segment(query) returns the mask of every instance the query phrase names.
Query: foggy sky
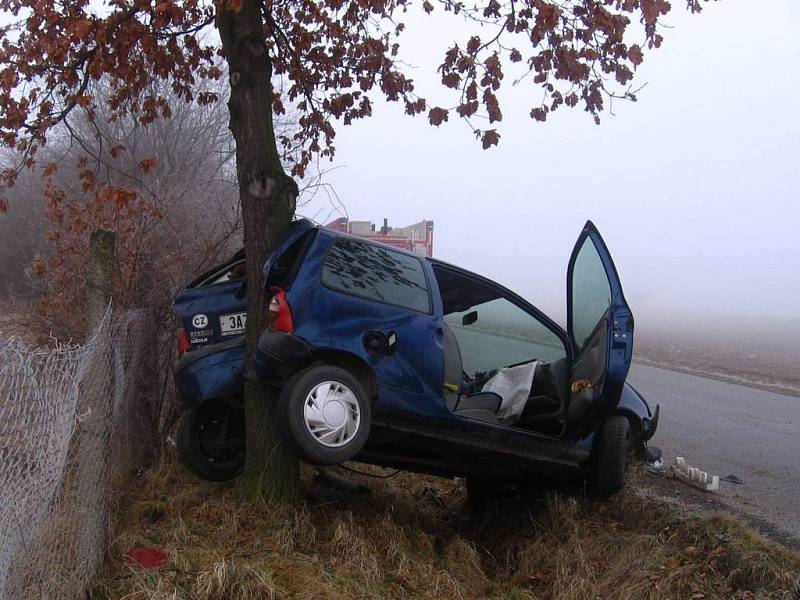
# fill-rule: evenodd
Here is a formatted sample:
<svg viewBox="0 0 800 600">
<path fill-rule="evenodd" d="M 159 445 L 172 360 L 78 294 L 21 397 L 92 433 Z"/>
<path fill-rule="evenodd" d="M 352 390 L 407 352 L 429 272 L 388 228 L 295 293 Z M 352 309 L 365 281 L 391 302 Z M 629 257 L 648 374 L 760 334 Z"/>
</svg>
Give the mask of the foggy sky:
<svg viewBox="0 0 800 600">
<path fill-rule="evenodd" d="M 463 122 L 453 118 L 439 129 L 429 126 L 425 117 L 404 117 L 401 106 L 378 104 L 371 119 L 337 131 L 337 158 L 328 177 L 352 219 L 378 222 L 384 217 L 399 227 L 426 218 L 435 220 L 435 255 L 504 283 L 558 318 L 563 314 L 566 264 L 573 244 L 586 218 L 595 221 L 611 250 L 638 322 L 690 312 L 800 319 L 800 227 L 798 147 L 800 140 L 800 82 L 797 78 L 800 54 L 793 30 L 800 21 L 800 4 L 795 0 L 728 0 L 706 4 L 702 15 L 687 15 L 682 2 L 674 1 L 663 48 L 647 55 L 634 83 L 647 83 L 637 103 L 615 102 L 613 116 L 606 113 L 599 127 L 582 110 L 560 110 L 542 125 L 527 116 L 542 94 L 528 83 L 506 91 L 502 98 L 501 146 L 484 152 Z M 434 71 L 448 42 L 465 39 L 452 20 L 409 19 L 402 55 L 416 67 L 412 74 L 422 95 L 449 107 L 456 100 L 442 91 Z M 299 211 L 320 220 L 339 216 L 322 195 Z"/>
</svg>

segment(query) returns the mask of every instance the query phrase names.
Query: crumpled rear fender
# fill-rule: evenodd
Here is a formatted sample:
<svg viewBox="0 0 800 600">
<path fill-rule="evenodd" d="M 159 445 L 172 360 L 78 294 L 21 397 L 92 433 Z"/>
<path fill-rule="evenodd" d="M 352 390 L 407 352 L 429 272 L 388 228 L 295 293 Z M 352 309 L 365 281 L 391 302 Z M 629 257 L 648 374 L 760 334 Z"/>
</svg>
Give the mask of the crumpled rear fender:
<svg viewBox="0 0 800 600">
<path fill-rule="evenodd" d="M 177 364 L 175 370 L 175 382 L 180 397 L 188 407 L 193 407 L 208 399 L 237 396 L 243 393 L 245 353 L 244 337 L 208 346 L 186 353 Z"/>
</svg>

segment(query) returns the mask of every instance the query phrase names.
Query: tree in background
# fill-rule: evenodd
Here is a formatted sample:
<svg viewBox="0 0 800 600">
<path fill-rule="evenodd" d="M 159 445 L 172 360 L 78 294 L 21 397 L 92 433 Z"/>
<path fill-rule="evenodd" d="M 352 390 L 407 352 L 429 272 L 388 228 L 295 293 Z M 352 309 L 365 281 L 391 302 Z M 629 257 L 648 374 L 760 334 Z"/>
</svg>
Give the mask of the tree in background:
<svg viewBox="0 0 800 600">
<path fill-rule="evenodd" d="M 431 124 L 439 125 L 454 115 L 467 121 L 484 149 L 496 145 L 501 137 L 495 125 L 503 119 L 498 93 L 510 71 L 544 91 L 531 105 L 531 118 L 541 120 L 562 106 L 581 107 L 596 120 L 609 96 L 635 98 L 628 85 L 646 50 L 662 43 L 657 20 L 671 9 L 667 0 L 480 0 L 467 4 L 457 0 L 159 0 L 108 0 L 104 2 L 45 0 L 0 0 L 6 22 L 0 56 L 0 140 L 24 156 L 19 166 L 2 172 L 4 184 L 12 185 L 21 167 L 33 165 L 54 129 L 78 111 L 97 122 L 97 99 L 91 94 L 92 81 L 107 80 L 111 92 L 105 99 L 112 119 L 133 112 L 143 124 L 173 116 L 176 102 L 152 87 L 152 79 L 166 81 L 179 102 L 213 103 L 219 92 L 204 83 L 223 75 L 214 58 L 221 54 L 227 63 L 229 88 L 229 126 L 236 142 L 236 176 L 243 221 L 247 276 L 247 351 L 251 357 L 257 334 L 266 326 L 266 299 L 260 288 L 260 267 L 289 227 L 299 191 L 293 177 L 302 177 L 313 156 L 333 157 L 335 126 L 370 116 L 375 96 L 399 103 L 408 115 L 426 114 Z M 427 14 L 438 9 L 474 26 L 474 34 L 446 48 L 439 68 L 442 84 L 454 91 L 452 107 L 429 106 L 405 72 L 400 52 L 403 17 L 416 7 Z M 242 480 L 245 497 L 287 498 L 297 494 L 297 463 L 281 447 L 263 390 L 250 381 L 246 384 L 247 460 Z M 300 112 L 297 131 L 277 134 L 273 116 L 283 114 L 290 105 Z M 699 11 L 699 0 L 688 0 L 689 10 Z M 299 148 L 299 155 L 291 161 L 286 151 Z M 273 87 L 273 77 L 287 83 L 284 87 Z M 290 176 L 284 171 L 282 159 L 290 161 Z M 214 24 L 218 36 L 204 30 Z M 488 128 L 475 126 L 479 116 Z M 630 27 L 635 18 L 643 27 Z"/>
<path fill-rule="evenodd" d="M 101 228 L 112 229 L 117 233 L 114 297 L 116 307 L 147 307 L 153 335 L 149 342 L 149 359 L 154 366 L 146 383 L 148 391 L 141 401 L 141 416 L 148 419 L 149 427 L 141 431 L 155 436 L 171 429 L 180 413 L 171 378 L 175 352 L 175 315 L 172 309 L 174 294 L 186 280 L 241 247 L 241 224 L 235 176 L 234 145 L 227 127 L 227 108 L 222 101 L 204 105 L 176 102 L 172 118 L 143 125 L 131 113 L 109 121 L 104 97 L 110 92 L 102 79 L 92 87 L 97 104 L 96 119 L 91 122 L 77 113 L 53 130 L 47 147 L 40 150 L 37 167 L 23 171 L 10 193 L 14 209 L 0 218 L 0 302 L 22 300 L 26 309 L 11 307 L 17 314 L 4 322 L 4 329 L 44 344 L 53 339 L 82 341 L 86 335 L 86 276 L 89 260 L 88 232 Z M 166 82 L 153 82 L 165 96 L 172 92 Z M 2 163 L 10 166 L 17 157 L 9 152 Z"/>
<path fill-rule="evenodd" d="M 42 279 L 32 280 L 26 276 L 32 259 L 37 255 L 39 266 L 56 259 L 58 242 L 68 242 L 68 228 L 77 225 L 76 235 L 85 243 L 80 224 L 72 223 L 60 212 L 65 199 L 76 210 L 83 208 L 84 227 L 97 227 L 86 201 L 90 189 L 114 187 L 130 190 L 146 201 L 159 216 L 157 225 L 142 223 L 141 233 L 146 235 L 159 257 L 162 271 L 173 276 L 165 287 L 168 294 L 189 275 L 215 261 L 231 249 L 222 242 L 239 232 L 240 222 L 235 177 L 234 146 L 227 127 L 227 109 L 222 102 L 207 104 L 176 102 L 173 117 L 144 126 L 134 115 L 126 114 L 110 120 L 110 110 L 105 99 L 111 91 L 102 80 L 91 87 L 97 105 L 93 122 L 76 114 L 53 129 L 47 147 L 38 151 L 38 167 L 21 172 L 18 182 L 7 194 L 14 209 L 0 220 L 0 244 L 4 265 L 0 273 L 0 297 L 42 297 Z M 41 324 L 60 337 L 81 337 L 82 327 L 61 328 L 54 322 Z M 69 300 L 76 313 L 83 294 L 82 286 L 70 285 Z M 13 166 L 19 155 L 8 151 L 0 162 L 5 167 Z M 171 90 L 165 82 L 153 82 L 152 88 L 169 97 Z M 72 255 L 74 271 L 87 256 L 79 252 Z M 54 282 L 44 281 L 47 286 L 59 285 Z"/>
<path fill-rule="evenodd" d="M 143 125 L 133 113 L 112 116 L 107 99 L 112 91 L 104 79 L 90 86 L 95 105 L 91 121 L 79 113 L 57 125 L 49 136 L 48 145 L 37 153 L 38 167 L 22 171 L 7 196 L 14 209 L 0 218 L 0 300 L 41 298 L 47 289 L 42 287 L 42 278 L 30 278 L 30 263 L 37 255 L 40 268 L 44 259 L 53 259 L 57 244 L 71 224 L 53 206 L 54 196 L 46 192 L 57 190 L 69 197 L 77 209 L 86 202 L 81 171 L 90 170 L 92 187 L 123 187 L 135 192 L 149 203 L 159 216 L 158 223 L 142 228 L 159 257 L 159 267 L 166 278 L 159 279 L 168 297 L 190 276 L 220 261 L 222 257 L 241 247 L 241 221 L 236 180 L 234 143 L 229 131 L 227 107 L 221 100 L 205 103 L 179 101 L 166 81 L 154 80 L 149 91 L 163 95 L 172 105 L 172 117 Z M 64 327 L 67 323 L 37 322 L 42 332 L 77 339 L 83 334 L 82 327 Z M 296 127 L 296 114 L 288 114 L 276 121 L 278 132 L 289 133 Z M 13 167 L 20 157 L 16 152 L 6 149 L 0 158 L 0 170 Z M 82 302 L 83 287 L 73 285 L 69 303 Z M 320 187 L 320 173 L 308 181 L 304 189 L 311 192 Z M 224 81 L 206 82 L 219 91 L 225 85 Z M 73 257 L 77 262 L 86 258 L 83 252 Z M 101 226 L 99 222 L 86 222 L 87 227 Z"/>
<path fill-rule="evenodd" d="M 12 211 L 0 215 L 0 301 L 16 304 L 17 300 L 28 301 L 34 296 L 35 291 L 29 277 L 31 261 L 37 253 L 41 253 L 46 243 L 44 236 L 47 226 L 47 220 L 44 212 L 43 189 L 40 178 L 30 171 L 22 174 L 13 189 L 7 192 L 7 196 L 14 207 Z M 0 160 L 0 165 L 10 165 L 18 160 L 16 153 L 6 152 Z"/>
</svg>

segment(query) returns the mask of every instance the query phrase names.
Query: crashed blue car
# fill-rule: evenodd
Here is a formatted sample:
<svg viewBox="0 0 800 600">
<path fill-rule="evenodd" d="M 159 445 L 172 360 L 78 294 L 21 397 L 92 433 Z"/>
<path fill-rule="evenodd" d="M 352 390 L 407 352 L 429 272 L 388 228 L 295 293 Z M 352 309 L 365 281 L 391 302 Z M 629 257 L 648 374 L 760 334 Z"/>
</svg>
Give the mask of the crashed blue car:
<svg viewBox="0 0 800 600">
<path fill-rule="evenodd" d="M 183 323 L 178 346 L 183 354 L 176 368 L 175 383 L 186 408 L 177 435 L 182 462 L 200 477 L 218 481 L 236 477 L 244 462 L 243 384 L 245 376 L 261 378 L 277 389 L 273 414 L 289 448 L 305 461 L 329 466 L 350 460 L 449 477 L 465 477 L 470 497 L 480 497 L 503 481 L 523 481 L 541 477 L 583 476 L 604 497 L 624 486 L 626 467 L 633 450 L 643 450 L 657 428 L 658 414 L 626 380 L 632 356 L 634 323 L 611 257 L 596 227 L 587 221 L 570 258 L 567 276 L 567 327 L 566 331 L 525 299 L 489 279 L 435 259 L 423 257 L 299 220 L 263 267 L 263 285 L 270 297 L 270 327 L 259 336 L 252 373 L 244 374 L 244 330 L 246 323 L 242 252 L 191 282 L 174 303 Z"/>
</svg>

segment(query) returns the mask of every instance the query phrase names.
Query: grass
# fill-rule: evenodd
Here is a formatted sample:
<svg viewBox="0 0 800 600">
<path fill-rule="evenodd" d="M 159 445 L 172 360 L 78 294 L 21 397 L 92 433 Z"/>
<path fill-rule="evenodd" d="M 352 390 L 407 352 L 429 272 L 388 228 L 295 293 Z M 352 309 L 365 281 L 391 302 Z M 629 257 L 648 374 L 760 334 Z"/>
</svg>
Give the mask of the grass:
<svg viewBox="0 0 800 600">
<path fill-rule="evenodd" d="M 800 597 L 800 554 L 770 543 L 734 519 L 718 515 L 688 514 L 675 505 L 637 490 L 636 484 L 609 501 L 596 502 L 553 494 L 511 498 L 482 518 L 471 517 L 465 507 L 462 483 L 402 473 L 390 480 L 364 480 L 373 492 L 363 496 L 327 492 L 304 477 L 308 497 L 300 505 L 261 507 L 239 503 L 234 484 L 209 484 L 194 479 L 175 465 L 165 464 L 133 483 L 118 516 L 117 530 L 103 578 L 95 584 L 92 598 L 238 600 L 292 598 L 362 598 L 629 599 L 649 598 L 794 599 Z M 157 571 L 130 567 L 123 558 L 128 550 L 141 546 L 158 548 L 168 553 L 168 563 Z"/>
</svg>

